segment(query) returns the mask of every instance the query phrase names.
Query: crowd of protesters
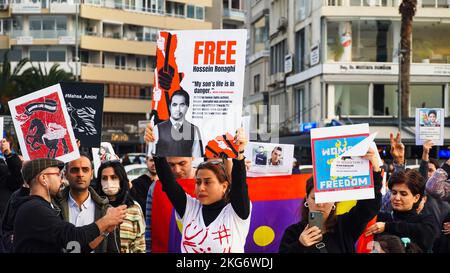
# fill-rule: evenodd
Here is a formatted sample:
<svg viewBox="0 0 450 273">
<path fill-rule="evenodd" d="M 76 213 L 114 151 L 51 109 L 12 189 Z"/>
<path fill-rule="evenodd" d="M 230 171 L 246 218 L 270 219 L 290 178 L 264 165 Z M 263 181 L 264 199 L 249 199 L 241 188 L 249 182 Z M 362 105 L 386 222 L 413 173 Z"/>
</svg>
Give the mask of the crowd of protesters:
<svg viewBox="0 0 450 273">
<path fill-rule="evenodd" d="M 200 237 L 201 243 L 182 236 L 180 252 L 243 252 L 249 229 L 252 208 L 246 178 L 247 163 L 244 156 L 247 141 L 241 128 L 236 132 L 235 141 L 239 148 L 238 158 L 231 160 L 206 160 L 194 169 L 192 157 L 146 157 L 148 172 L 132 181 L 128 179 L 123 162 L 112 160 L 103 161 L 95 176 L 92 157 L 88 154 L 81 153 L 80 158 L 66 163 L 54 159 L 44 158 L 25 161 L 11 149 L 10 142 L 5 139 L 1 139 L 0 148 L 5 159 L 0 159 L 0 198 L 1 230 L 0 253 L 53 252 L 134 253 L 152 252 L 152 212 L 156 180 L 160 182 L 175 210 L 177 219 L 182 222 L 182 233 L 193 224 L 200 230 L 217 227 L 227 226 L 233 236 L 226 246 L 219 245 L 210 238 L 208 231 Z M 356 251 L 355 244 L 360 236 L 375 236 L 369 247 L 372 253 L 390 252 L 407 253 L 413 252 L 436 253 L 450 253 L 450 160 L 440 164 L 428 155 L 434 143 L 430 141 L 425 142 L 419 171 L 405 168 L 405 151 L 400 136 L 391 136 L 391 153 L 394 163 L 380 166 L 375 159 L 375 151 L 369 150 L 365 157 L 371 161 L 374 182 L 374 199 L 359 200 L 351 210 L 341 215 L 336 214 L 336 203 L 315 204 L 314 181 L 311 177 L 306 184 L 306 197 L 300 205 L 301 221 L 290 226 L 284 232 L 279 248 L 280 253 L 352 253 Z M 176 179 L 193 179 L 195 183 L 195 197 L 188 196 Z M 308 226 L 308 214 L 311 210 L 323 214 L 323 226 Z M 147 126 L 145 138 L 147 142 L 155 141 L 152 128 Z M 383 172 L 388 174 L 386 194 L 381 194 Z M 375 216 L 377 221 L 368 224 Z"/>
</svg>

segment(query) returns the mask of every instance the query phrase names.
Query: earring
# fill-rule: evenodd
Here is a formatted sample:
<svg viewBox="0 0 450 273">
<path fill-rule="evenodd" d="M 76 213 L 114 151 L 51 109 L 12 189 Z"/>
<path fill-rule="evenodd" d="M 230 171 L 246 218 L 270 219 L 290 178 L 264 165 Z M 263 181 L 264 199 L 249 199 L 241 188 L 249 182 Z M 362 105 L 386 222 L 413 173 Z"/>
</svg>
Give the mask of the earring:
<svg viewBox="0 0 450 273">
<path fill-rule="evenodd" d="M 333 205 L 332 208 L 332 210 L 335 210 L 336 209 L 336 205 Z"/>
<path fill-rule="evenodd" d="M 309 206 L 307 202 L 305 202 L 304 205 L 304 207 L 308 208 Z"/>
</svg>

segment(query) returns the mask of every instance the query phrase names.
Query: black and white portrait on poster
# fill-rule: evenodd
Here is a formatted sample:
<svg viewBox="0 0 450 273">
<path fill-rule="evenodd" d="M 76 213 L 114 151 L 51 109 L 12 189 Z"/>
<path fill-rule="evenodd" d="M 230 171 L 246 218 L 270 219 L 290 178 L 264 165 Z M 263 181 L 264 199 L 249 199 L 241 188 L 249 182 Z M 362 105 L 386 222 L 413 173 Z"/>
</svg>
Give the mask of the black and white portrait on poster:
<svg viewBox="0 0 450 273">
<path fill-rule="evenodd" d="M 102 84 L 82 83 L 76 82 L 78 83 L 62 83 L 61 86 L 67 108 L 75 136 L 80 141 L 82 146 L 87 147 L 99 147 L 101 140 L 102 115 L 103 111 L 104 91 L 104 87 Z"/>
</svg>

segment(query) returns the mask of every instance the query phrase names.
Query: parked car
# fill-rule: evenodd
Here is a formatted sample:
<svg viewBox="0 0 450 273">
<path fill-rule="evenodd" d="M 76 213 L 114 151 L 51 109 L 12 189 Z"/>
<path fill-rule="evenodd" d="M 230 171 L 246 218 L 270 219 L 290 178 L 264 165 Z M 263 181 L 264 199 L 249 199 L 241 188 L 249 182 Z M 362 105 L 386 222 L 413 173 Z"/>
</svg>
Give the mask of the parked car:
<svg viewBox="0 0 450 273">
<path fill-rule="evenodd" d="M 146 154 L 144 153 L 126 153 L 121 159 L 122 164 L 125 156 L 128 156 L 129 159 L 131 164 L 145 164 L 146 162 Z"/>
<path fill-rule="evenodd" d="M 146 173 L 148 173 L 148 168 L 146 164 L 132 164 L 124 167 L 128 177 L 129 181 L 131 181 Z"/>
</svg>

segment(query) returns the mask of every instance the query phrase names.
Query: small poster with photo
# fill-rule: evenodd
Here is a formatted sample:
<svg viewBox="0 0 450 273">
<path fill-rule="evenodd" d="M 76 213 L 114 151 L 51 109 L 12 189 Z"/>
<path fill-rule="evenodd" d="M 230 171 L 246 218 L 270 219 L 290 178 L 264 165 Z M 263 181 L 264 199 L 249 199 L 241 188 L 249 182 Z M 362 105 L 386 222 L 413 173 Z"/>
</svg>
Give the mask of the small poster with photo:
<svg viewBox="0 0 450 273">
<path fill-rule="evenodd" d="M 106 161 L 116 160 L 120 160 L 120 159 L 116 154 L 113 147 L 112 147 L 111 143 L 107 142 L 101 142 L 100 147 L 101 148 L 92 148 L 92 154 L 95 173 L 94 172 L 95 177 L 99 168 L 102 163 Z"/>
<path fill-rule="evenodd" d="M 294 145 L 270 143 L 249 142 L 248 146 L 245 151 L 246 158 L 251 159 L 252 163 L 249 171 L 247 172 L 247 176 L 251 177 L 268 176 L 272 176 L 291 175 L 294 159 Z"/>
<path fill-rule="evenodd" d="M 424 142 L 428 140 L 432 140 L 435 145 L 443 145 L 444 139 L 444 109 L 440 108 L 416 108 L 416 145 L 423 145 Z"/>
</svg>

